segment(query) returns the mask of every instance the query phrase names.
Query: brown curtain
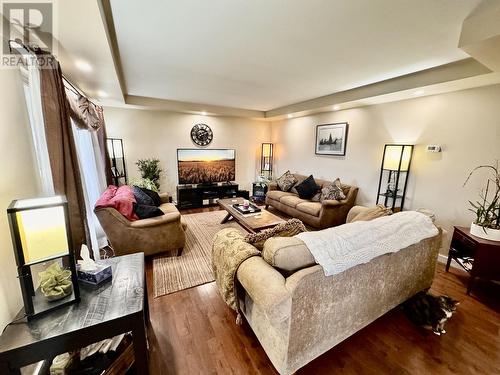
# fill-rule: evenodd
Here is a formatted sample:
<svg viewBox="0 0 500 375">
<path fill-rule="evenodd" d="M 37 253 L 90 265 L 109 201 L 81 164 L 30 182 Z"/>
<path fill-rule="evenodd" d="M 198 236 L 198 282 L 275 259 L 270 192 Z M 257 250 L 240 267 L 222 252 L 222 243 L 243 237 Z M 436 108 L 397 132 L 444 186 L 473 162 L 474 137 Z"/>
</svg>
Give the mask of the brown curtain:
<svg viewBox="0 0 500 375">
<path fill-rule="evenodd" d="M 59 63 L 51 56 L 43 55 L 38 58 L 44 60 L 40 72 L 42 105 L 47 145 L 51 167 L 54 186 L 56 194 L 65 195 L 68 201 L 69 215 L 69 220 L 74 251 L 78 258 L 81 246 L 85 242 L 92 253 L 90 237 L 87 225 L 85 205 L 77 156 L 70 119 L 70 111 Z"/>
<path fill-rule="evenodd" d="M 107 143 L 107 136 L 105 126 L 103 126 L 97 130 L 97 134 L 101 156 L 104 163 L 106 183 L 107 186 L 114 184 L 111 171 L 111 163 L 108 152 Z"/>
<path fill-rule="evenodd" d="M 92 131 L 96 131 L 98 139 L 101 156 L 104 163 L 106 183 L 108 185 L 113 185 L 113 180 L 111 170 L 111 165 L 106 142 L 107 135 L 106 134 L 103 108 L 93 103 L 87 98 L 81 95 L 70 88 L 66 87 L 66 90 L 70 91 L 67 96 L 70 109 L 70 116 L 78 127 Z"/>
</svg>

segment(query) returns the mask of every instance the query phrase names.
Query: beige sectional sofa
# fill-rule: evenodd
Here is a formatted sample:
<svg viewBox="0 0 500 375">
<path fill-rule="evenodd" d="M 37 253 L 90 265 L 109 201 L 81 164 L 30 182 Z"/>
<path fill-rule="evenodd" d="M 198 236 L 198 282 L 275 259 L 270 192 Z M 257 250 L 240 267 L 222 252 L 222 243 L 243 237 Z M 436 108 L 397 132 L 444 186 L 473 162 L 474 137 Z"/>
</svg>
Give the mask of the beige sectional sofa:
<svg viewBox="0 0 500 375">
<path fill-rule="evenodd" d="M 239 307 L 279 374 L 291 374 L 420 291 L 429 288 L 432 284 L 441 237 L 441 231 L 439 234 L 394 253 L 380 256 L 367 263 L 353 267 L 337 275 L 326 277 L 321 266 L 317 265 L 304 242 L 294 237 L 279 237 L 267 239 L 261 256 L 254 256 L 244 261 L 237 270 Z M 244 242 L 242 234 L 230 233 L 226 229 L 217 235 L 241 236 L 241 241 L 234 242 L 235 247 L 253 246 Z"/>
<path fill-rule="evenodd" d="M 297 218 L 313 228 L 322 229 L 339 225 L 345 223 L 348 212 L 354 206 L 358 190 L 356 186 L 342 185 L 342 189 L 347 198 L 341 201 L 333 200 L 324 200 L 323 202 L 301 199 L 295 192 L 286 192 L 279 190 L 276 183 L 273 182 L 268 185 L 268 190 L 265 201 L 266 207 L 271 206 L 283 212 L 292 217 Z M 331 184 L 332 182 L 320 179 L 315 179 L 316 183 L 321 187 Z M 307 176 L 293 174 L 300 184 Z"/>
</svg>

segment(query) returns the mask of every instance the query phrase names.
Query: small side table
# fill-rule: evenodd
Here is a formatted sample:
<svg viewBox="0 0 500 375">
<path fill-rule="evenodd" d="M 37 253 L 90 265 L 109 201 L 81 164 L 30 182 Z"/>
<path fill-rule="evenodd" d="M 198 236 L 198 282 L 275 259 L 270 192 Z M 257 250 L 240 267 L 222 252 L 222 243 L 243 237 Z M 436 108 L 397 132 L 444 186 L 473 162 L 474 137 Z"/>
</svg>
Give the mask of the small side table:
<svg viewBox="0 0 500 375">
<path fill-rule="evenodd" d="M 252 196 L 252 201 L 256 203 L 263 203 L 265 200 L 268 187 L 267 185 L 262 186 L 260 183 L 253 183 Z"/>
<path fill-rule="evenodd" d="M 0 337 L 0 374 L 20 374 L 20 368 L 29 364 L 54 357 L 59 354 L 84 347 L 98 341 L 131 331 L 132 333 L 136 367 L 139 374 L 148 374 L 148 356 L 146 330 L 146 325 L 149 318 L 143 252 L 108 259 L 102 262 L 111 264 L 113 273 L 112 281 L 96 289 L 81 287 L 81 301 L 53 311 L 31 321 L 11 324 Z"/>
<path fill-rule="evenodd" d="M 446 271 L 448 272 L 452 260 L 454 260 L 465 270 L 470 274 L 467 290 L 467 294 L 470 294 L 475 279 L 480 278 L 490 280 L 500 281 L 500 242 L 495 241 L 491 241 L 474 236 L 470 234 L 470 229 L 466 227 L 461 227 L 455 226 L 446 266 Z"/>
</svg>

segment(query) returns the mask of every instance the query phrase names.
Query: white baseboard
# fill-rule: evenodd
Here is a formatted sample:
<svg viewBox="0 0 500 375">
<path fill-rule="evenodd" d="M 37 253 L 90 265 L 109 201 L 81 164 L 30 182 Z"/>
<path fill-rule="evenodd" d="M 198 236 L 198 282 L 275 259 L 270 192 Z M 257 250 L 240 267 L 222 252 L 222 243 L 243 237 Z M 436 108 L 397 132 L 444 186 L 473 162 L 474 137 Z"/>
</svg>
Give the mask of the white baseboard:
<svg viewBox="0 0 500 375">
<path fill-rule="evenodd" d="M 448 257 L 444 255 L 440 254 L 438 256 L 438 262 L 441 263 L 446 264 L 447 262 Z M 458 269 L 463 269 L 453 261 L 452 261 L 450 265 L 450 267 Z"/>
</svg>

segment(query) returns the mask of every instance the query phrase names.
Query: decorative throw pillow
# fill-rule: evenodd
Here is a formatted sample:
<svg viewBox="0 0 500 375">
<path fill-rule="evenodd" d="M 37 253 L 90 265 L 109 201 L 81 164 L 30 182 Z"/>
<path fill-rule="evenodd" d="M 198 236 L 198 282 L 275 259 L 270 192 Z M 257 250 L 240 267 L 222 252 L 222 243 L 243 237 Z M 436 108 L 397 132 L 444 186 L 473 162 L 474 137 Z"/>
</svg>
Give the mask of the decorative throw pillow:
<svg viewBox="0 0 500 375">
<path fill-rule="evenodd" d="M 153 205 L 135 204 L 134 205 L 134 210 L 135 214 L 140 218 L 138 219 L 145 219 L 159 216 L 164 215 L 163 211 L 157 207 Z"/>
<path fill-rule="evenodd" d="M 342 189 L 340 179 L 338 178 L 331 184 L 326 186 L 321 190 L 322 194 L 320 200 L 320 201 L 327 200 L 336 200 L 340 201 L 341 200 L 346 199 L 346 197 Z"/>
<path fill-rule="evenodd" d="M 134 196 L 138 205 L 140 205 L 155 206 L 155 203 L 153 199 L 140 188 L 135 186 L 132 186 Z"/>
<path fill-rule="evenodd" d="M 155 206 L 160 206 L 162 203 L 162 201 L 158 193 L 152 190 L 151 190 L 144 188 L 139 188 L 153 200 Z"/>
<path fill-rule="evenodd" d="M 301 183 L 295 186 L 295 188 L 298 192 L 299 198 L 304 199 L 311 199 L 320 189 L 320 188 L 316 183 L 313 177 L 313 175 L 311 175 L 307 178 Z"/>
<path fill-rule="evenodd" d="M 276 180 L 278 186 L 280 190 L 285 191 L 285 192 L 290 190 L 294 185 L 297 181 L 293 174 L 290 173 L 290 171 L 286 171 L 283 175 Z"/>
<path fill-rule="evenodd" d="M 298 219 L 295 218 L 279 224 L 272 228 L 256 233 L 250 233 L 245 236 L 244 241 L 251 244 L 258 249 L 262 251 L 264 244 L 266 240 L 272 237 L 291 237 L 303 232 L 307 231 L 303 223 Z"/>
</svg>

